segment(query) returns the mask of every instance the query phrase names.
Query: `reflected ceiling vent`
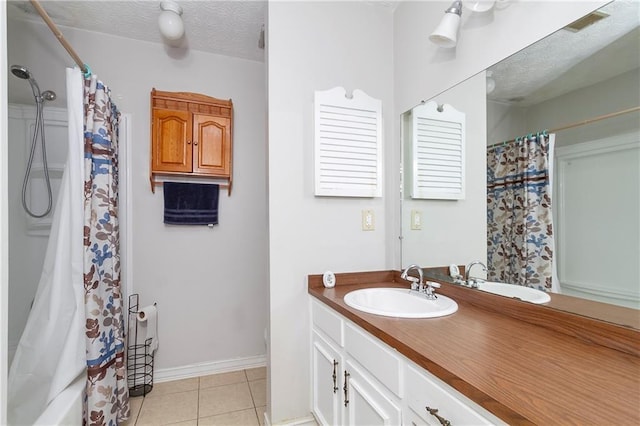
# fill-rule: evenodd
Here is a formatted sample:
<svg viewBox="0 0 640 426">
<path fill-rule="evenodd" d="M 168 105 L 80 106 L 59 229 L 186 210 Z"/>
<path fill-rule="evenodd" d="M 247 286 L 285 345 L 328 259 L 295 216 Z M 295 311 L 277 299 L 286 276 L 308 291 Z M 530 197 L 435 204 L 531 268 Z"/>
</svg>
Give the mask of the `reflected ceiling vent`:
<svg viewBox="0 0 640 426">
<path fill-rule="evenodd" d="M 578 32 L 591 25 L 609 16 L 608 14 L 600 11 L 595 11 L 583 17 L 564 27 L 564 29 L 573 32 Z"/>
</svg>

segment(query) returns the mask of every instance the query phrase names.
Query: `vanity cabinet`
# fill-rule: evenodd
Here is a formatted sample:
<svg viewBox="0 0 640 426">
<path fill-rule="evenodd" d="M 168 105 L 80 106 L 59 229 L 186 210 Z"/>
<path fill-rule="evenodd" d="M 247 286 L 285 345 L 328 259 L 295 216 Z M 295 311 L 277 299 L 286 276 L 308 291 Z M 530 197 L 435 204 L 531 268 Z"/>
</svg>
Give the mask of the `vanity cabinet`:
<svg viewBox="0 0 640 426">
<path fill-rule="evenodd" d="M 153 88 L 151 95 L 151 183 L 153 191 L 157 182 L 155 177 L 162 176 L 202 177 L 221 179 L 230 187 L 232 178 L 232 122 L 233 108 L 231 100 L 222 100 L 195 93 L 158 91 Z"/>
<path fill-rule="evenodd" d="M 374 376 L 367 367 L 380 360 L 388 360 L 390 355 L 372 339 L 362 340 L 363 334 L 345 321 L 338 315 L 315 301 L 312 307 L 313 315 L 312 350 L 313 412 L 320 424 L 327 425 L 345 425 L 360 424 L 373 426 L 378 425 L 399 425 L 401 421 L 401 409 L 398 397 Z M 372 356 L 363 358 L 363 364 L 354 355 L 373 350 Z M 393 373 L 392 369 L 380 375 L 388 379 Z M 380 369 L 385 370 L 382 364 Z"/>
<path fill-rule="evenodd" d="M 449 420 L 451 425 L 504 425 L 504 422 L 398 352 L 325 305 L 313 299 L 311 304 L 312 318 L 312 374 L 313 412 L 320 425 L 404 425 L 408 426 L 431 425 L 438 426 Z"/>
</svg>

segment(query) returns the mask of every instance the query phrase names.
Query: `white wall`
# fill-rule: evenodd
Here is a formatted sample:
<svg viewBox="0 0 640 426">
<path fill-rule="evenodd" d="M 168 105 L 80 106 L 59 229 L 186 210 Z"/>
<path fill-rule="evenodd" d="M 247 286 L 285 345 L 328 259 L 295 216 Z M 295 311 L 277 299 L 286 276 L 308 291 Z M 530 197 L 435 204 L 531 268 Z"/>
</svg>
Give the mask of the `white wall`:
<svg viewBox="0 0 640 426">
<path fill-rule="evenodd" d="M 390 267 L 386 260 L 387 243 L 386 202 L 392 190 L 385 186 L 383 198 L 373 199 L 314 197 L 313 128 L 313 92 L 343 85 L 349 92 L 359 88 L 371 96 L 382 100 L 385 150 L 399 155 L 399 135 L 392 131 L 393 107 L 392 76 L 392 9 L 373 2 L 270 2 L 268 10 L 269 200 L 270 274 L 270 383 L 268 391 L 271 403 L 270 414 L 272 423 L 310 415 L 310 356 L 309 297 L 307 293 L 307 275 L 331 270 L 335 272 L 377 270 Z M 373 231 L 361 231 L 361 209 L 373 209 L 377 228 Z"/>
<path fill-rule="evenodd" d="M 267 236 L 265 68 L 264 63 L 192 51 L 168 50 L 161 45 L 67 28 L 62 28 L 65 36 L 80 56 L 111 89 L 120 111 L 132 114 L 132 190 L 133 282 L 127 284 L 140 294 L 142 305 L 158 302 L 160 347 L 155 360 L 156 374 L 173 368 L 246 358 L 257 359 L 265 355 L 264 330 L 267 326 L 268 258 Z M 197 92 L 234 101 L 234 187 L 230 197 L 222 190 L 219 204 L 220 224 L 211 230 L 205 227 L 168 227 L 163 224 L 163 199 L 161 187 L 152 195 L 149 184 L 150 109 L 149 94 L 153 86 L 159 90 Z M 9 22 L 9 62 L 25 65 L 34 73 L 42 88 L 53 89 L 60 95 L 64 94 L 64 67 L 73 64 L 70 58 L 43 23 Z"/>
<path fill-rule="evenodd" d="M 423 100 L 426 100 L 485 69 L 495 63 L 606 3 L 602 1 L 588 1 L 562 2 L 512 1 L 506 3 L 506 8 L 496 9 L 484 15 L 471 13 L 464 8 L 457 48 L 451 49 L 442 49 L 429 42 L 428 37 L 441 19 L 444 11 L 452 2 L 427 2 L 410 1 L 399 3 L 394 15 L 394 96 L 397 117 Z M 448 232 L 448 239 L 442 240 L 433 236 L 424 247 L 425 259 L 457 259 L 474 258 L 481 259 L 486 256 L 486 249 L 476 253 L 465 252 L 465 247 L 486 247 L 486 228 L 478 228 L 474 220 L 464 221 L 459 219 L 464 217 L 475 218 L 480 214 L 486 216 L 486 198 L 477 197 L 476 202 L 458 203 L 455 216 L 449 211 L 450 205 L 434 206 L 431 212 L 432 220 Z M 480 168 L 485 167 L 485 150 L 477 150 L 467 157 L 467 175 L 480 177 Z M 486 146 L 486 134 L 477 142 L 482 146 Z M 434 262 L 420 266 L 437 265 Z"/>
<path fill-rule="evenodd" d="M 526 134 L 530 132 L 526 120 L 527 109 L 513 105 L 492 101 L 487 101 L 487 144 L 488 146 L 501 142 L 507 141 Z"/>
</svg>

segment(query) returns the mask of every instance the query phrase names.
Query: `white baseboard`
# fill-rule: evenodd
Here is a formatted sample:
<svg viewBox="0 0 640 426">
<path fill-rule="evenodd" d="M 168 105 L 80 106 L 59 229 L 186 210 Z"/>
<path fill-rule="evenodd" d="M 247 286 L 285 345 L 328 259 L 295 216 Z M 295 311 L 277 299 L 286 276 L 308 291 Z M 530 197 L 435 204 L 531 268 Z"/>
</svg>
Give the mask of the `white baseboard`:
<svg viewBox="0 0 640 426">
<path fill-rule="evenodd" d="M 154 382 L 157 383 L 201 376 L 205 375 L 214 374 L 266 366 L 266 355 L 260 355 L 260 356 L 241 358 L 219 361 L 215 361 L 170 368 L 158 369 L 154 370 Z"/>
<path fill-rule="evenodd" d="M 281 422 L 280 423 L 272 424 L 265 411 L 264 418 L 265 422 L 265 426 L 318 426 L 318 424 L 312 414 L 311 415 L 304 417 L 294 419 Z"/>
</svg>

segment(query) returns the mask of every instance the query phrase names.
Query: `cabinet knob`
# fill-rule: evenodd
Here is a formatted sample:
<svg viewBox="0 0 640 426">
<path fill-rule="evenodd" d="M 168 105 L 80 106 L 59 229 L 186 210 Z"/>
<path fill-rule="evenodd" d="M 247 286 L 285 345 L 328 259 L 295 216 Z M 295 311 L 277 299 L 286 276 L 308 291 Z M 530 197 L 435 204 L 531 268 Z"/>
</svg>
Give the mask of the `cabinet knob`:
<svg viewBox="0 0 640 426">
<path fill-rule="evenodd" d="M 198 144 L 198 142 L 194 140 L 193 143 L 196 147 Z"/>
<path fill-rule="evenodd" d="M 191 140 L 187 140 L 187 144 L 190 145 L 191 144 Z"/>
</svg>

